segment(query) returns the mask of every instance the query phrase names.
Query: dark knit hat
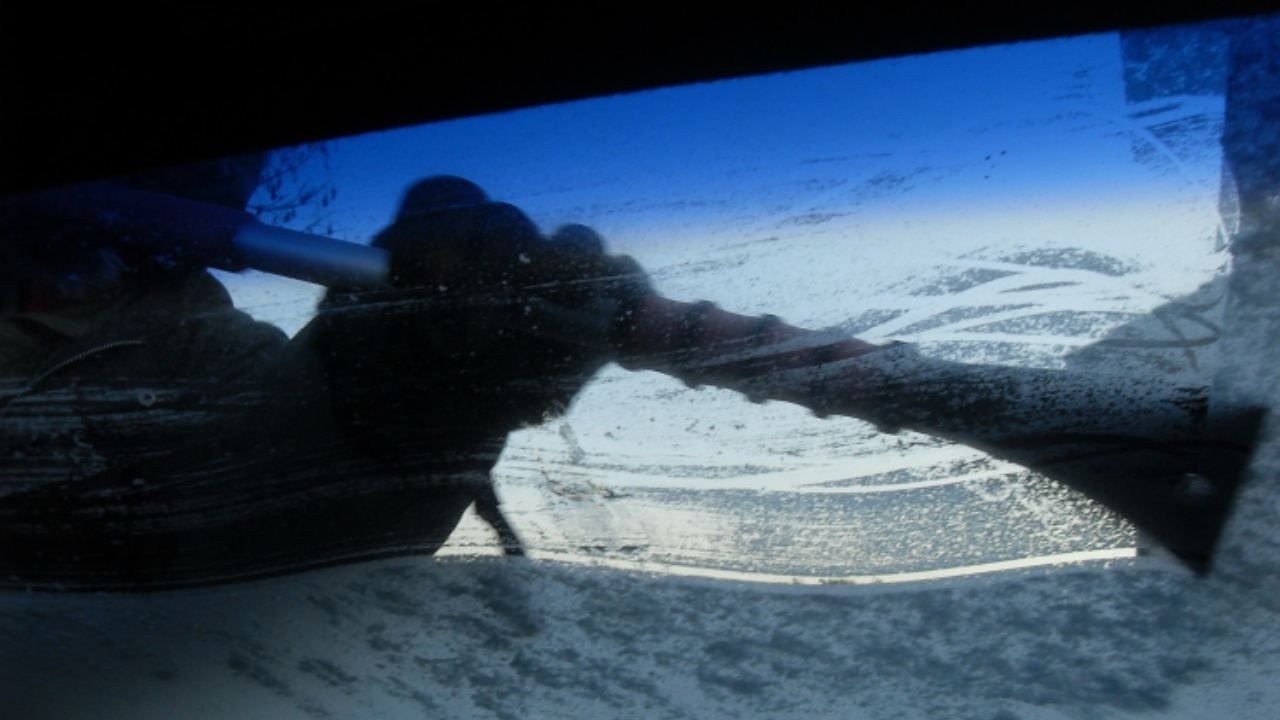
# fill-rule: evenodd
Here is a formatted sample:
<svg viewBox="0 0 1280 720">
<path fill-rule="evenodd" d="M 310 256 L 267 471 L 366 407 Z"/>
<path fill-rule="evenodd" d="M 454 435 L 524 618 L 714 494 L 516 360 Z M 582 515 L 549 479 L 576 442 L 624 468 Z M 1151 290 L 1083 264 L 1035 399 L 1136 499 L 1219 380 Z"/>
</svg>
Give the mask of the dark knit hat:
<svg viewBox="0 0 1280 720">
<path fill-rule="evenodd" d="M 406 191 L 396 218 L 400 220 L 427 213 L 476 206 L 490 202 L 489 198 L 479 186 L 461 177 L 443 175 L 428 178 L 417 182 Z"/>
</svg>

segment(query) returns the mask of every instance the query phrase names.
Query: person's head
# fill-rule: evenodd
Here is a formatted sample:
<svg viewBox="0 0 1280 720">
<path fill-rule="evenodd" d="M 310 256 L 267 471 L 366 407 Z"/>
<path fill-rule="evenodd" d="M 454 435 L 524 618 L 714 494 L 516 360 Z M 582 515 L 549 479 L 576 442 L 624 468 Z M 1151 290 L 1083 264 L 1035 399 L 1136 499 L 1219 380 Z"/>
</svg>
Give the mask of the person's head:
<svg viewBox="0 0 1280 720">
<path fill-rule="evenodd" d="M 318 307 L 323 311 L 359 311 L 371 307 L 413 315 L 432 312 L 432 337 L 447 345 L 465 346 L 471 349 L 486 347 L 496 338 L 493 315 L 506 301 L 506 296 L 518 289 L 523 268 L 516 258 L 532 256 L 544 240 L 535 223 L 516 207 L 490 198 L 486 192 L 472 181 L 456 176 L 437 175 L 414 182 L 403 195 L 393 222 L 374 236 L 370 246 L 387 251 L 391 258 L 390 278 L 393 291 L 331 287 Z"/>
</svg>

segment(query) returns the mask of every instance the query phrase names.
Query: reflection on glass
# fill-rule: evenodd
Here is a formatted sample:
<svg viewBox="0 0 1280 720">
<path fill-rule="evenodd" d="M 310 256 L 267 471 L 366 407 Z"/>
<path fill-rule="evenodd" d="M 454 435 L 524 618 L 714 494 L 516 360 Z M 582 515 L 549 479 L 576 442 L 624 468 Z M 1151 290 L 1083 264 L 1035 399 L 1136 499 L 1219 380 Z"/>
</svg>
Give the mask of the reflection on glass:
<svg viewBox="0 0 1280 720">
<path fill-rule="evenodd" d="M 136 176 L 5 207 L 18 250 L 0 324 L 0 415 L 7 469 L 1 496 L 5 622 L 64 638 L 45 651 L 22 645 L 49 666 L 121 643 L 158 665 L 118 687 L 220 677 L 245 706 L 300 713 L 547 714 L 572 702 L 589 715 L 659 705 L 672 715 L 812 714 L 815 710 L 948 717 L 1173 711 L 1194 718 L 1244 644 L 1270 669 L 1265 548 L 1273 548 L 1262 468 L 1275 459 L 1264 418 L 1276 395 L 1265 354 L 1274 340 L 1274 170 L 1265 110 L 1275 98 L 1266 20 L 952 52 L 662 90 L 410 128 Z M 84 712 L 4 656 L 5 669 L 29 688 L 16 705 Z M 341 246 L 323 263 L 302 232 L 360 244 L 360 274 L 318 272 L 349 262 Z M 1233 628 L 1221 608 L 1228 586 L 1247 621 Z M 1137 556 L 1169 552 L 1208 579 L 1196 580 L 1180 564 Z M 138 628 L 145 617 L 173 631 L 166 638 Z M 167 707 L 116 699 L 134 715 Z M 46 593 L 66 589 L 129 591 L 105 596 Z"/>
</svg>

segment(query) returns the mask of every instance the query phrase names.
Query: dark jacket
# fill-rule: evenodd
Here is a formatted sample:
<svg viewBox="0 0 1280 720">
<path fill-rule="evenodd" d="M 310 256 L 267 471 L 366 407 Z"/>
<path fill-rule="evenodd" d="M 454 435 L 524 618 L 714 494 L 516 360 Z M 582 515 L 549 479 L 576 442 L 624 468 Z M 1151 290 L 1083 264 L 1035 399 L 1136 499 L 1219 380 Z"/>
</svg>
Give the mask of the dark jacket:
<svg viewBox="0 0 1280 720">
<path fill-rule="evenodd" d="M 0 355 L 0 586 L 83 589 L 152 589 L 242 579 L 367 558 L 434 551 L 445 541 L 480 487 L 492 497 L 488 474 L 500 451 L 506 432 L 463 427 L 444 433 L 411 432 L 439 408 L 423 408 L 353 428 L 353 412 L 342 396 L 361 396 L 363 389 L 337 382 L 332 360 L 351 324 L 344 316 L 322 316 L 291 341 L 279 330 L 235 309 L 225 289 L 207 273 L 195 272 L 158 280 L 101 310 L 81 336 L 14 314 L 0 316 L 0 341 L 23 350 Z M 429 376 L 433 360 L 427 355 L 418 369 Z M 382 378 L 403 368 L 383 368 L 369 376 Z"/>
</svg>

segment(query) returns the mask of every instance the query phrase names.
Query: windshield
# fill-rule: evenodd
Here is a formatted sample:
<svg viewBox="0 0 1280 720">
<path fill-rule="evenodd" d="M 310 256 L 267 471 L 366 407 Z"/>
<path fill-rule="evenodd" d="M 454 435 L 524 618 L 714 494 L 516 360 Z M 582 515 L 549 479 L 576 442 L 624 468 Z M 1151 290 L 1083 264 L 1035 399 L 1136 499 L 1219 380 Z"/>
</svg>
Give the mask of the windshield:
<svg viewBox="0 0 1280 720">
<path fill-rule="evenodd" d="M 508 203 L 541 235 L 572 244 L 562 226 L 584 224 L 604 243 L 590 274 L 563 275 L 586 252 L 577 244 L 522 287 L 557 287 L 510 301 L 521 321 L 505 316 L 507 280 L 543 259 L 479 232 L 457 247 L 457 262 L 412 256 L 431 297 L 374 297 L 252 269 L 212 273 L 259 334 L 251 364 L 204 338 L 197 352 L 227 355 L 215 373 L 173 388 L 110 372 L 95 400 L 164 409 L 159 431 L 197 427 L 211 403 L 245 408 L 286 386 L 291 409 L 316 397 L 291 377 L 323 378 L 325 401 L 287 422 L 307 442 L 293 446 L 266 433 L 284 400 L 199 437 L 198 470 L 172 452 L 129 445 L 129 473 L 157 458 L 200 497 L 215 497 L 227 468 L 252 468 L 261 491 L 227 502 L 128 505 L 174 543 L 129 550 L 129 583 L 98 574 L 13 573 L 0 598 L 6 699 L 36 716 L 72 717 L 115 706 L 130 717 L 185 715 L 287 717 L 545 717 L 1138 717 L 1263 716 L 1280 701 L 1267 679 L 1277 667 L 1274 595 L 1274 375 L 1267 360 L 1275 332 L 1274 170 L 1263 120 L 1276 95 L 1269 19 L 1087 36 L 899 58 L 628 94 L 381 132 L 275 151 L 246 207 L 261 223 L 386 250 L 392 276 L 411 272 L 398 238 L 428 193 L 432 218 Z M 56 516 L 18 516 L 29 484 L 59 481 L 34 470 L 40 430 L 85 393 L 59 380 L 155 342 L 129 333 L 23 366 L 48 335 L 95 338 L 101 312 L 126 313 L 115 294 L 67 304 L 59 293 L 12 298 L 4 419 L 15 439 L 7 511 L 14 527 L 61 527 Z M 671 332 L 701 342 L 740 317 L 753 319 L 750 347 L 712 355 L 656 355 L 610 326 L 610 353 L 581 360 L 584 329 L 538 304 L 643 312 L 650 294 L 689 308 Z M 399 475 L 463 478 L 439 508 L 457 514 L 428 546 L 402 528 L 425 528 L 415 495 L 397 485 L 379 499 L 365 482 Z M 426 307 L 425 339 L 405 351 L 368 355 L 386 339 L 378 312 Z M 84 498 L 147 493 L 155 475 L 121 475 L 106 457 Z M 200 534 L 246 507 L 278 510 L 235 544 Z M 548 401 L 482 438 L 475 418 L 553 386 Z M 269 347 L 297 348 L 313 341 L 324 353 L 291 359 L 287 376 L 253 374 Z M 496 361 L 547 352 L 540 374 L 493 386 Z M 785 336 L 823 360 L 780 370 L 781 327 L 822 332 Z M 426 389 L 405 390 L 448 355 L 462 369 Z M 184 318 L 214 311 L 176 290 L 160 302 Z M 530 345 L 501 344 L 549 317 L 565 324 Z M 804 374 L 801 388 L 776 384 L 813 366 L 858 374 Z M 395 455 L 432 432 L 428 459 Z M 732 377 L 756 352 L 770 369 Z M 131 422 L 114 407 L 99 419 L 110 430 Z M 490 384 L 473 395 L 456 394 L 467 377 Z M 140 287 L 171 287 L 149 266 Z M 573 295 L 584 281 L 614 294 Z M 472 184 L 414 185 L 436 175 Z M 511 262 L 484 283 L 500 250 Z M 331 509 L 294 521 L 312 501 Z M 850 349 L 850 337 L 891 354 Z M 97 442 L 86 424 L 74 447 Z M 131 179 L 132 189 L 177 191 Z M 151 354 L 147 368 L 175 365 Z"/>
<path fill-rule="evenodd" d="M 570 221 L 596 227 L 611 249 L 637 258 L 664 297 L 710 301 L 739 314 L 773 313 L 800 327 L 831 328 L 873 342 L 916 342 L 923 353 L 969 363 L 1159 373 L 1174 383 L 1207 383 L 1228 257 L 1220 201 L 1224 69 L 1193 92 L 1146 83 L 1128 92 L 1121 39 L 1111 35 L 869 63 L 650 92 L 395 131 L 332 142 L 298 182 L 329 183 L 339 191 L 321 221 L 339 237 L 359 241 L 372 237 L 394 213 L 404 188 L 429 170 L 468 177 L 550 230 Z M 495 476 L 509 511 L 535 551 L 742 573 L 775 580 L 875 577 L 1018 561 L 1022 564 L 1132 556 L 1135 534 L 1113 515 L 1073 503 L 1070 495 L 980 451 L 913 433 L 887 434 L 856 418 L 817 418 L 805 408 L 781 403 L 752 404 L 734 391 L 685 387 L 676 378 L 610 367 L 599 373 L 564 416 L 512 435 Z M 318 290 L 253 274 L 222 277 L 244 309 L 294 332 L 310 320 Z M 473 552 L 494 547 L 484 524 L 468 524 L 451 538 L 450 551 Z"/>
</svg>

